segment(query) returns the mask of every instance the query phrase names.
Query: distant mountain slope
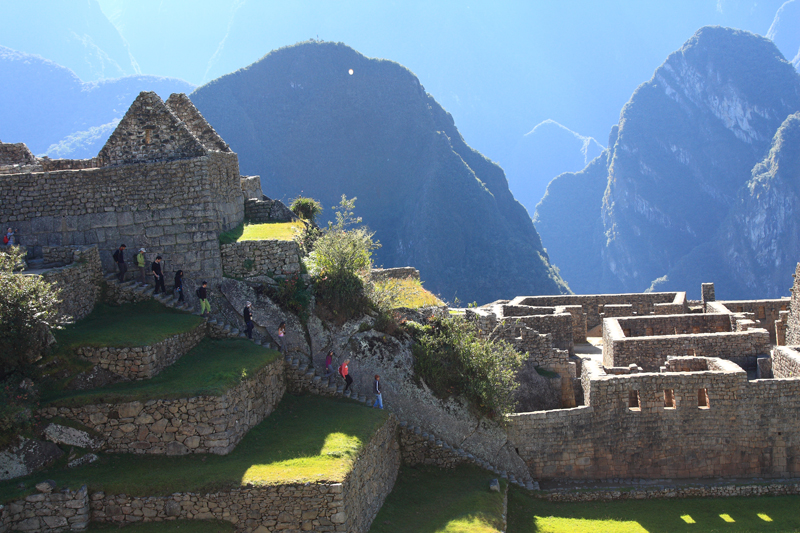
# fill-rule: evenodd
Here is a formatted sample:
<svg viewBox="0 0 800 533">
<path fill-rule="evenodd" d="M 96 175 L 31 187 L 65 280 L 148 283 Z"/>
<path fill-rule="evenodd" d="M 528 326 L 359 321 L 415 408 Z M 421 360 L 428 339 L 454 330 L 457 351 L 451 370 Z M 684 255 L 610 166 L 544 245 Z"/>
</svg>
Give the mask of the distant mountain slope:
<svg viewBox="0 0 800 533">
<path fill-rule="evenodd" d="M 605 150 L 580 171 L 563 173 L 551 181 L 544 196 L 538 204 L 533 217 L 534 224 L 541 237 L 552 264 L 558 268 L 563 279 L 568 283 L 571 290 L 577 294 L 597 293 L 601 285 L 603 229 L 601 214 L 602 198 L 607 185 L 609 155 L 616 141 L 618 127 L 614 126 L 609 136 L 609 149 Z"/>
<path fill-rule="evenodd" d="M 129 53 L 127 45 L 121 35 L 101 10 L 97 0 L 60 0 L 53 2 L 4 0 L 1 4 L 2 28 L 0 35 L 0 45 L 32 54 L 38 54 L 70 69 L 82 79 L 91 81 L 137 74 L 140 72 L 135 60 Z"/>
<path fill-rule="evenodd" d="M 671 270 L 663 287 L 669 289 L 673 288 L 673 280 L 689 280 L 694 285 L 714 279 L 718 293 L 750 298 L 773 298 L 787 295 L 793 273 L 800 256 L 800 113 L 795 113 L 786 119 L 775 135 L 768 156 L 753 168 L 751 180 L 740 190 L 735 205 L 713 240 L 692 251 Z M 705 265 L 704 271 L 699 271 L 696 265 Z"/>
<path fill-rule="evenodd" d="M 451 118 L 424 89 L 412 73 L 395 62 L 367 58 L 343 44 L 307 42 L 274 51 L 250 66 L 198 88 L 190 97 L 197 107 L 238 155 L 243 172 L 261 175 L 266 193 L 286 200 L 302 193 L 322 200 L 327 217 L 342 194 L 357 198 L 357 212 L 374 231 L 383 246 L 377 253 L 378 263 L 387 266 L 412 265 L 420 269 L 426 287 L 448 299 L 485 302 L 518 294 L 558 293 L 566 289 L 550 266 L 527 212 L 510 194 L 502 169 L 465 144 Z"/>
<path fill-rule="evenodd" d="M 786 59 L 793 63 L 796 68 L 800 70 L 800 0 L 788 0 L 779 8 L 766 36 L 774 42 Z"/>
<path fill-rule="evenodd" d="M 55 158 L 82 158 L 95 156 L 139 92 L 153 90 L 165 99 L 173 92 L 191 92 L 195 87 L 181 80 L 151 76 L 132 76 L 84 84 L 71 70 L 40 57 L 0 47 L 0 100 L 7 105 L 0 106 L 0 138 L 5 142 L 25 142 L 34 154 L 45 154 Z"/>
<path fill-rule="evenodd" d="M 509 187 L 517 200 L 533 215 L 536 206 L 543 197 L 548 184 L 553 178 L 565 172 L 579 172 L 605 149 L 594 138 L 581 135 L 552 120 L 548 119 L 535 126 L 531 131 L 521 138 L 503 165 L 509 183 Z"/>
<path fill-rule="evenodd" d="M 606 174 L 608 179 L 600 207 L 603 231 L 595 243 L 585 248 L 586 258 L 570 266 L 565 265 L 564 243 L 581 245 L 588 232 L 594 235 L 594 215 L 576 214 L 586 227 L 563 222 L 563 211 L 551 206 L 567 206 L 573 197 L 587 194 L 576 181 L 571 187 L 555 187 L 543 201 L 536 216 L 548 251 L 568 282 L 574 277 L 581 292 L 640 292 L 666 276 L 671 287 L 697 293 L 696 280 L 710 281 L 720 270 L 713 253 L 698 254 L 716 235 L 726 218 L 742 204 L 737 192 L 751 179 L 751 170 L 767 153 L 776 130 L 788 115 L 800 110 L 800 75 L 782 56 L 771 41 L 743 31 L 709 26 L 699 31 L 657 69 L 652 79 L 639 87 L 622 110 L 616 143 L 610 142 Z M 767 291 L 766 283 L 748 289 L 744 277 L 724 285 L 718 296 L 731 298 Z M 598 179 L 603 170 L 590 165 L 585 172 Z M 676 266 L 692 253 L 691 269 Z M 595 271 L 598 261 L 603 269 Z"/>
</svg>

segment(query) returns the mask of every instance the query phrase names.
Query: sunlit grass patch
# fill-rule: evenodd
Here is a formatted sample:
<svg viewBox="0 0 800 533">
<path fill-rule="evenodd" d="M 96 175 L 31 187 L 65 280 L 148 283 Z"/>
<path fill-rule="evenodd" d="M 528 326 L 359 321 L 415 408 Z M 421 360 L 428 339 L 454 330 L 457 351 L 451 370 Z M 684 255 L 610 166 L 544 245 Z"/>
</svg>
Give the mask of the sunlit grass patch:
<svg viewBox="0 0 800 533">
<path fill-rule="evenodd" d="M 764 513 L 757 513 L 757 516 L 761 519 L 766 522 L 771 522 L 773 521 L 771 517 L 770 517 Z"/>
<path fill-rule="evenodd" d="M 530 530 L 539 533 L 559 533 L 563 532 L 578 533 L 593 533 L 597 532 L 610 533 L 648 533 L 648 530 L 644 528 L 638 523 L 634 521 L 626 521 L 609 519 L 601 520 L 593 520 L 569 518 L 551 517 L 536 517 L 535 523 L 536 529 Z"/>
<path fill-rule="evenodd" d="M 396 294 L 395 303 L 395 307 L 405 307 L 414 309 L 429 306 L 438 306 L 445 305 L 434 294 L 424 288 L 420 280 L 412 278 L 397 279 L 391 278 L 375 282 L 376 287 L 380 290 Z"/>
<path fill-rule="evenodd" d="M 370 533 L 495 533 L 502 531 L 503 494 L 489 490 L 489 483 L 496 475 L 472 465 L 462 465 L 454 469 L 443 470 L 435 467 L 402 467 L 394 488 L 373 522 Z M 505 491 L 505 481 L 501 481 L 501 489 Z"/>
<path fill-rule="evenodd" d="M 688 524 L 693 524 L 697 522 L 689 515 L 682 515 L 680 518 L 685 522 Z"/>
<path fill-rule="evenodd" d="M 160 496 L 180 492 L 215 492 L 249 484 L 260 486 L 289 483 L 322 482 L 342 482 L 352 468 L 354 460 L 363 447 L 388 418 L 386 411 L 366 408 L 356 402 L 311 396 L 295 396 L 287 394 L 272 414 L 248 433 L 231 453 L 225 456 L 209 454 L 192 454 L 176 457 L 124 454 L 100 454 L 98 462 L 75 469 L 52 468 L 24 478 L 0 482 L 0 504 L 32 492 L 35 484 L 43 479 L 53 479 L 61 487 L 79 487 L 85 483 L 91 492 L 103 491 L 107 494 L 127 494 L 133 496 Z M 17 483 L 22 483 L 26 488 L 19 489 Z"/>
<path fill-rule="evenodd" d="M 292 240 L 297 232 L 303 230 L 304 224 L 299 222 L 281 222 L 245 225 L 242 234 L 237 240 L 237 242 L 245 241 L 264 240 Z"/>
<path fill-rule="evenodd" d="M 721 514 L 718 516 L 723 520 L 728 523 L 734 523 L 735 521 L 729 514 L 725 513 Z"/>
</svg>

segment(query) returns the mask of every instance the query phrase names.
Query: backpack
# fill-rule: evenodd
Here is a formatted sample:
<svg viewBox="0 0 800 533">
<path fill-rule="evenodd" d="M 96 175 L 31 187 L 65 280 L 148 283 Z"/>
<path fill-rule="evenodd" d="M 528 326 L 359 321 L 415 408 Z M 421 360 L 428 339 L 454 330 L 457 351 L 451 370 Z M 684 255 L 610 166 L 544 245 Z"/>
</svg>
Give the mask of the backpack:
<svg viewBox="0 0 800 533">
<path fill-rule="evenodd" d="M 196 295 L 199 299 L 201 297 L 200 294 L 200 288 L 197 288 L 196 291 Z"/>
<path fill-rule="evenodd" d="M 338 374 L 342 377 L 344 377 L 342 373 L 342 366 L 344 365 L 340 365 L 337 370 Z"/>
<path fill-rule="evenodd" d="M 9 239 L 7 235 L 4 235 L 3 238 L 3 244 L 8 245 L 9 241 Z"/>
<path fill-rule="evenodd" d="M 119 250 L 117 249 L 112 256 L 115 262 L 119 262 Z"/>
</svg>

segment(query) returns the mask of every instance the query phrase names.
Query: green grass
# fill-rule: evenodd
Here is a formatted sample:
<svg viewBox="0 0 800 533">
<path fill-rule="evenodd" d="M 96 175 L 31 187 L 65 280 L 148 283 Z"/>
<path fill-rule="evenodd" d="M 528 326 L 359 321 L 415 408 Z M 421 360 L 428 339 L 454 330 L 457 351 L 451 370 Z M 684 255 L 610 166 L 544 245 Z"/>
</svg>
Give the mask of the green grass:
<svg viewBox="0 0 800 533">
<path fill-rule="evenodd" d="M 124 533 L 223 533 L 234 532 L 236 529 L 232 523 L 219 520 L 173 520 L 173 521 L 138 523 L 121 527 L 116 524 L 90 523 L 87 531 L 92 532 L 104 532 L 121 531 Z"/>
<path fill-rule="evenodd" d="M 502 530 L 503 494 L 489 491 L 489 481 L 496 476 L 487 471 L 471 465 L 462 465 L 452 470 L 444 470 L 433 467 L 402 467 L 394 488 L 373 522 L 370 533 L 495 533 Z M 501 489 L 505 488 L 505 482 L 501 480 Z"/>
<path fill-rule="evenodd" d="M 81 346 L 100 346 L 129 347 L 151 345 L 174 335 L 192 330 L 203 322 L 202 318 L 180 311 L 168 308 L 153 300 L 143 302 L 118 306 L 98 304 L 90 315 L 76 323 L 56 332 L 55 336 L 60 350 L 75 348 Z"/>
<path fill-rule="evenodd" d="M 369 409 L 358 403 L 342 399 L 328 399 L 316 396 L 295 396 L 287 394 L 272 414 L 247 434 L 232 453 L 226 456 L 193 454 L 177 457 L 123 454 L 100 454 L 98 462 L 75 469 L 49 469 L 24 478 L 0 482 L 0 504 L 31 492 L 35 483 L 45 479 L 54 479 L 60 487 L 77 488 L 86 483 L 90 492 L 101 490 L 109 494 L 126 494 L 134 496 L 162 496 L 177 492 L 213 492 L 249 484 L 260 486 L 288 483 L 323 482 L 341 482 L 350 471 L 355 457 L 388 417 L 386 411 Z M 16 487 L 22 481 L 26 489 Z"/>
<path fill-rule="evenodd" d="M 390 278 L 382 281 L 376 282 L 376 286 L 385 290 L 398 294 L 397 307 L 405 307 L 414 309 L 429 306 L 438 306 L 445 305 L 435 295 L 424 288 L 419 280 L 410 278 L 400 279 Z"/>
<path fill-rule="evenodd" d="M 553 503 L 538 499 L 513 486 L 509 493 L 509 522 L 508 533 L 580 533 L 597 532 L 620 533 L 743 532 L 800 532 L 800 496 L 738 498 L 667 499 L 576 503 Z"/>
<path fill-rule="evenodd" d="M 235 242 L 261 240 L 292 240 L 297 232 L 302 231 L 304 224 L 298 221 L 293 222 L 280 222 L 256 224 L 241 224 L 232 230 L 220 234 L 219 240 L 221 244 L 230 244 Z"/>
<path fill-rule="evenodd" d="M 83 391 L 69 391 L 49 389 L 42 392 L 41 404 L 70 405 L 84 405 L 96 403 L 112 403 L 158 399 L 186 398 L 203 395 L 220 395 L 240 382 L 243 376 L 251 375 L 280 356 L 277 351 L 270 350 L 243 339 L 219 340 L 205 339 L 193 349 L 172 365 L 152 379 L 119 383 L 102 388 Z"/>
</svg>

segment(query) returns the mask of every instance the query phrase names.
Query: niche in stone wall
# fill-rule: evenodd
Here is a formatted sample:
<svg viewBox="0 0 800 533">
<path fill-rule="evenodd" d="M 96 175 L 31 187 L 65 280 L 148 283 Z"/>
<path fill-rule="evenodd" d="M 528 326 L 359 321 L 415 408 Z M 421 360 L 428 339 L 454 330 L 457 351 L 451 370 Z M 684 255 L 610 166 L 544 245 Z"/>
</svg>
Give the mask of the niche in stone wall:
<svg viewBox="0 0 800 533">
<path fill-rule="evenodd" d="M 629 393 L 629 403 L 628 401 L 629 410 L 634 411 L 641 411 L 641 406 L 640 395 L 638 390 L 631 390 Z"/>
<path fill-rule="evenodd" d="M 674 392 L 674 389 L 664 389 L 664 409 L 676 409 L 676 404 Z"/>
<path fill-rule="evenodd" d="M 706 388 L 702 388 L 698 390 L 698 408 L 703 409 L 710 409 L 710 403 L 708 394 L 708 390 Z"/>
</svg>

